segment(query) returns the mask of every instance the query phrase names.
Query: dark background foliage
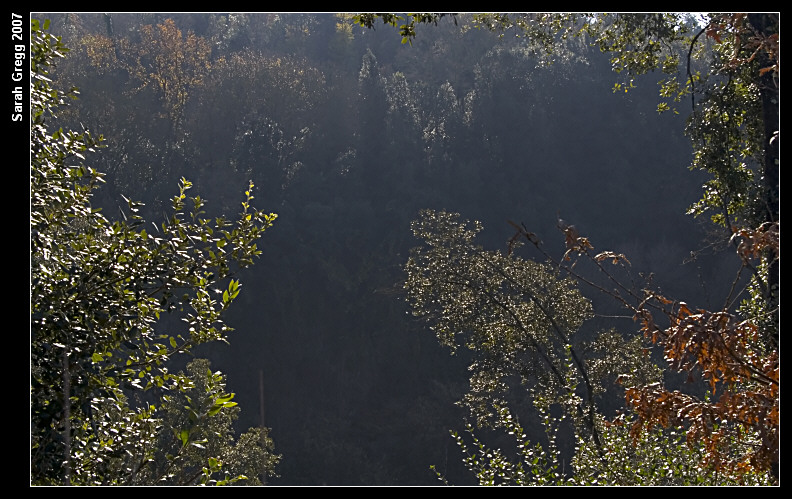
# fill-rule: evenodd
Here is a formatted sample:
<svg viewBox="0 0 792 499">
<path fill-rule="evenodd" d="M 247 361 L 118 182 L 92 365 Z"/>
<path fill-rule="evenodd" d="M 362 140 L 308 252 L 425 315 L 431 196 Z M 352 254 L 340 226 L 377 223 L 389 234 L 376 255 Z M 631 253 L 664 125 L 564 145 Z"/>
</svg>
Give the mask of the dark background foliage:
<svg viewBox="0 0 792 499">
<path fill-rule="evenodd" d="M 464 353 L 450 358 L 423 324 L 411 319 L 401 288 L 407 252 L 415 243 L 408 226 L 422 208 L 450 210 L 483 222 L 486 245 L 504 250 L 513 230 L 507 220 L 523 223 L 555 254 L 563 252 L 563 237 L 555 227 L 559 214 L 600 248 L 628 254 L 634 271 L 656 274 L 655 284 L 670 295 L 684 295 L 691 306 L 707 307 L 734 272 L 708 247 L 704 232 L 684 210 L 698 198 L 701 179 L 689 170 L 691 148 L 683 133 L 685 115 L 656 114 L 657 90 L 650 78 L 627 93 L 613 91 L 614 78 L 608 58 L 581 42 L 553 66 L 541 66 L 517 38 L 502 38 L 475 30 L 463 32 L 450 21 L 421 32 L 412 45 L 401 45 L 387 29 L 364 30 L 330 14 L 37 14 L 52 21 L 52 31 L 74 50 L 56 71 L 58 81 L 81 88 L 81 97 L 63 117 L 64 126 L 80 124 L 107 137 L 108 147 L 88 159 L 107 175 L 108 185 L 95 200 L 109 215 L 117 212 L 122 195 L 145 203 L 146 218 L 156 220 L 179 178 L 188 177 L 213 211 L 237 212 L 238 193 L 254 180 L 258 207 L 280 215 L 261 246 L 263 258 L 246 276 L 242 291 L 225 321 L 235 329 L 228 344 L 211 344 L 197 351 L 225 374 L 242 410 L 238 423 L 241 430 L 260 423 L 260 378 L 263 382 L 265 421 L 282 459 L 275 485 L 438 485 L 431 464 L 455 483 L 470 483 L 448 430 L 461 428 L 464 412 L 454 404 L 467 388 Z M 185 38 L 190 31 L 210 44 L 209 69 L 202 82 L 191 87 L 180 124 L 174 125 L 155 86 L 143 88 L 124 67 L 90 58 L 98 36 L 135 45 L 142 25 L 159 25 L 170 19 Z M 615 326 L 635 330 L 630 320 Z"/>
</svg>

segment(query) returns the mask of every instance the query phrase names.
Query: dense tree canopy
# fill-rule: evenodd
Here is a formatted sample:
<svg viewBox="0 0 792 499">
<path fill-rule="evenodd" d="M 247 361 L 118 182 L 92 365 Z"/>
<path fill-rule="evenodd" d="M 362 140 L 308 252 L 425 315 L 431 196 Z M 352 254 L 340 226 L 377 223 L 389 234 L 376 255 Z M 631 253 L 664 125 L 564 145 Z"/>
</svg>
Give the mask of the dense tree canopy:
<svg viewBox="0 0 792 499">
<path fill-rule="evenodd" d="M 690 310 L 684 301 L 672 301 L 645 288 L 642 293 L 619 284 L 612 296 L 634 313 L 646 338 L 661 346 L 671 368 L 692 374 L 698 371 L 709 387 L 707 398 L 665 388 L 661 380 L 618 378 L 626 389 L 627 405 L 634 412 L 630 433 L 634 443 L 658 427 L 686 429 L 688 447 L 700 446 L 699 468 L 716 474 L 702 479 L 709 483 L 719 472 L 741 483 L 748 474 L 763 473 L 778 479 L 779 412 L 778 303 L 778 17 L 772 14 L 723 14 L 709 16 L 707 23 L 688 39 L 688 27 L 677 15 L 662 14 L 580 15 L 493 15 L 479 15 L 475 22 L 500 31 L 516 27 L 534 46 L 553 56 L 559 37 L 590 36 L 603 52 L 610 53 L 614 71 L 634 77 L 657 69 L 671 76 L 660 81 L 661 96 L 676 103 L 689 93 L 694 101 L 687 131 L 694 144 L 693 168 L 706 170 L 712 177 L 705 184 L 704 197 L 689 210 L 693 214 L 711 213 L 712 221 L 727 228 L 744 268 L 751 270 L 751 293 L 736 310 L 728 297 L 722 311 Z M 409 260 L 407 287 L 414 297 L 414 314 L 433 316 L 444 342 L 452 342 L 457 330 L 487 331 L 488 342 L 466 341 L 468 347 L 489 357 L 493 348 L 506 350 L 508 356 L 472 364 L 471 394 L 503 384 L 513 357 L 510 339 L 515 325 L 482 313 L 490 307 L 465 305 L 468 296 L 494 303 L 521 325 L 526 322 L 512 302 L 495 294 L 503 287 L 501 279 L 518 284 L 492 255 L 484 267 L 467 261 L 483 254 L 481 250 L 449 238 L 452 253 L 447 249 L 436 260 Z M 507 481 L 546 480 L 545 474 L 507 467 L 501 459 L 489 461 L 470 457 L 467 462 L 483 483 L 492 483 L 494 475 Z M 569 351 L 570 365 L 577 365 L 590 411 L 595 411 L 591 382 L 565 331 L 555 323 L 572 310 L 568 305 L 555 312 L 539 306 Z M 714 40 L 708 73 L 691 72 L 697 39 L 703 34 Z M 569 225 L 559 222 L 568 246 L 564 261 L 575 253 L 588 256 L 593 246 Z M 437 22 L 443 15 L 409 15 L 399 30 L 404 40 L 416 37 L 415 24 Z M 591 443 L 603 459 L 604 448 L 592 417 L 587 432 L 576 431 L 580 450 Z M 437 228 L 435 232 L 416 232 L 429 246 L 443 248 L 434 241 L 460 231 Z M 357 16 L 358 23 L 371 28 L 378 17 L 395 27 L 402 18 L 390 14 Z M 422 299 L 427 290 L 450 286 L 463 286 L 450 293 L 452 308 L 444 298 Z M 546 347 L 534 340 L 515 349 L 547 358 Z M 600 261 L 613 257 L 614 263 L 628 261 L 623 254 L 603 252 L 590 257 L 602 271 Z M 496 282 L 480 286 L 459 271 L 469 268 Z M 684 47 L 688 49 L 685 85 L 675 80 Z M 605 465 L 596 475 L 598 481 L 625 483 Z M 537 245 L 536 235 L 519 226 L 512 242 L 524 238 Z M 535 289 L 518 289 L 523 301 L 540 304 Z M 673 477 L 668 466 L 660 466 L 662 479 L 687 483 L 689 476 Z M 571 416 L 582 411 L 577 404 L 555 401 Z M 501 411 L 499 422 L 514 433 L 509 413 Z M 634 354 L 622 354 L 611 345 L 607 356 L 638 359 Z M 542 331 L 542 327 L 519 327 L 524 333 Z M 668 326 L 657 325 L 657 314 L 668 318 Z M 546 397 L 532 396 L 547 412 Z M 632 365 L 614 372 L 641 373 Z M 625 293 L 642 299 L 638 304 L 628 303 Z M 578 460 L 584 467 L 574 472 L 586 474 L 589 460 Z M 637 483 L 655 482 L 655 477 L 639 476 Z M 582 283 L 591 284 L 588 277 L 572 272 Z M 657 106 L 660 112 L 671 109 L 666 101 Z M 449 328 L 446 324 L 449 320 L 464 321 Z M 450 268 L 440 267 L 439 261 L 449 262 Z M 497 409 L 503 402 L 491 402 Z M 476 322 L 467 322 L 471 313 Z M 678 461 L 667 456 L 665 462 Z"/>
<path fill-rule="evenodd" d="M 252 431 L 234 442 L 231 426 L 238 410 L 221 374 L 210 372 L 208 361 L 190 363 L 188 374 L 172 372 L 175 359 L 202 343 L 226 339 L 229 329 L 221 317 L 240 292 L 240 282 L 232 277 L 260 254 L 255 243 L 276 217 L 251 206 L 253 184 L 247 192 L 238 221 L 217 218 L 214 222 L 201 217 L 204 199 L 186 196 L 191 182 L 182 179 L 179 194 L 172 198 L 172 214 L 160 224 L 148 227 L 138 212 L 139 204 L 129 200 L 120 220 L 112 222 L 91 205 L 91 192 L 101 184 L 103 175 L 86 164 L 85 155 L 102 144 L 87 131 L 52 130 L 50 122 L 75 90 L 66 93 L 51 85 L 49 77 L 57 58 L 67 51 L 61 40 L 48 33 L 48 23 L 32 20 L 31 63 L 32 92 L 31 171 L 31 482 L 36 484 L 164 484 L 227 483 L 248 477 L 258 484 L 257 474 L 272 474 L 277 460 L 265 427 Z"/>
<path fill-rule="evenodd" d="M 65 407 L 79 419 L 96 393 L 81 385 L 77 364 L 90 366 L 97 382 L 113 378 L 127 398 L 107 399 L 122 418 L 151 404 L 157 409 L 137 417 L 179 430 L 157 434 L 173 465 L 152 456 L 147 473 L 171 469 L 173 483 L 221 460 L 224 469 L 208 480 L 248 476 L 257 452 L 275 459 L 268 445 L 248 446 L 257 436 L 238 430 L 266 423 L 284 458 L 269 483 L 291 485 L 413 485 L 438 483 L 430 465 L 449 483 L 771 484 L 778 449 L 778 350 L 777 15 L 718 14 L 695 18 L 682 14 L 366 14 L 58 13 L 41 15 L 72 50 L 48 74 L 54 88 L 80 87 L 80 98 L 48 118 L 42 140 L 96 148 L 84 130 L 102 130 L 106 146 L 90 158 L 98 186 L 62 238 L 32 225 L 53 263 L 72 259 L 48 272 L 69 286 L 41 281 L 85 316 L 61 318 L 85 333 L 110 335 L 104 351 L 70 355 L 71 377 L 62 377 L 62 350 L 33 356 L 51 368 L 46 403 L 52 410 L 46 445 L 55 471 L 68 427 L 73 449 L 82 434 L 62 422 Z M 243 290 L 225 233 L 239 239 L 256 227 L 267 229 L 262 264 L 245 269 Z M 99 296 L 119 303 L 107 310 L 78 291 L 106 274 L 120 278 L 126 268 L 136 275 Z M 258 201 L 280 214 L 273 228 L 249 204 L 234 223 L 222 215 L 239 209 L 239 195 L 253 180 Z M 227 435 L 232 415 L 237 452 L 194 454 L 210 435 Z M 247 408 L 227 407 L 195 427 L 184 407 L 214 400 Z M 214 367 L 179 361 L 172 355 L 183 343 Z M 225 323 L 238 330 L 230 344 L 198 342 L 222 335 Z M 223 383 L 211 369 L 223 371 L 236 396 L 228 401 Z M 63 382 L 80 398 L 63 406 Z M 69 186 L 87 186 L 95 176 L 86 165 L 81 180 Z M 58 187 L 36 191 L 46 206 L 51 192 L 68 192 Z M 85 275 L 74 269 L 91 254 Z M 185 389 L 163 392 L 181 378 Z M 254 249 L 250 238 L 236 256 Z M 447 357 L 438 340 L 456 351 Z"/>
</svg>

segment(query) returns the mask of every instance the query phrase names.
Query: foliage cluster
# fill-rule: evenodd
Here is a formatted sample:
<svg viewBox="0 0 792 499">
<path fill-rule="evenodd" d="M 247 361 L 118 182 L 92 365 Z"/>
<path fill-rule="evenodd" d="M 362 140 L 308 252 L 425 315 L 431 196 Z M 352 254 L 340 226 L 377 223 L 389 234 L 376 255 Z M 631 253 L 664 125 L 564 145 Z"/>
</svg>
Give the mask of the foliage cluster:
<svg viewBox="0 0 792 499">
<path fill-rule="evenodd" d="M 765 107 L 755 105 L 765 86 L 716 86 L 760 62 L 757 41 L 733 58 L 734 30 L 748 43 L 750 25 L 729 14 L 702 31 L 682 16 L 606 17 L 575 37 L 584 24 L 556 14 L 502 17 L 504 31 L 532 36 L 497 37 L 465 25 L 472 15 L 437 16 L 437 26 L 411 38 L 412 49 L 388 42 L 389 30 L 353 30 L 346 14 L 57 14 L 55 25 L 71 39 L 78 56 L 62 61 L 54 78 L 84 90 L 78 105 L 60 110 L 64 128 L 104 130 L 111 145 L 93 163 L 108 174 L 106 188 L 94 192 L 94 201 L 115 213 L 115 190 L 145 198 L 138 214 L 168 210 L 172 187 L 186 171 L 196 187 L 227 211 L 231 191 L 250 178 L 281 215 L 266 250 L 266 260 L 277 264 L 255 272 L 230 312 L 237 327 L 258 332 L 209 353 L 234 380 L 239 399 L 259 397 L 255 366 L 266 372 L 269 422 L 278 431 L 279 449 L 290 457 L 281 467 L 282 484 L 429 483 L 426 465 L 442 462 L 446 428 L 459 426 L 459 411 L 449 402 L 463 396 L 465 377 L 461 363 L 477 354 L 460 347 L 455 357 L 445 359 L 431 335 L 417 335 L 394 286 L 410 246 L 410 220 L 425 206 L 473 212 L 492 230 L 511 216 L 529 220 L 534 233 L 551 233 L 556 208 L 618 251 L 591 254 L 612 261 L 654 271 L 667 296 L 685 296 L 692 311 L 698 299 L 695 265 L 706 281 L 724 273 L 716 260 L 677 265 L 700 240 L 683 211 L 695 197 L 699 178 L 722 181 L 699 211 L 705 216 L 722 214 L 724 201 L 732 207 L 725 238 L 742 247 L 743 276 L 751 272 L 750 296 L 735 293 L 725 301 L 735 324 L 748 317 L 764 334 L 777 326 L 773 306 L 756 297 L 768 296 L 776 224 L 761 223 L 761 148 L 753 146 Z M 561 404 L 533 409 L 521 381 L 543 394 L 536 375 L 547 360 L 523 349 L 504 361 L 504 373 L 487 374 L 479 361 L 475 397 L 510 401 L 510 406 L 481 410 L 491 422 L 506 421 L 505 408 L 523 423 L 535 459 L 541 446 L 560 481 L 575 461 L 579 483 L 729 483 L 735 476 L 698 467 L 708 449 L 675 444 L 684 432 L 654 426 L 631 445 L 634 416 L 614 420 L 613 405 L 624 406 L 627 377 L 614 387 L 619 362 L 642 359 L 652 342 L 633 327 L 606 330 L 595 340 L 588 318 L 567 337 L 590 382 L 581 381 L 580 368 L 550 325 L 525 334 L 496 304 L 463 293 L 453 306 L 473 305 L 513 330 L 501 335 L 493 328 L 451 333 L 485 349 L 497 343 L 486 338 L 540 338 L 574 393 L 559 382 L 546 398 L 565 401 L 574 412 L 556 424 Z M 208 74 L 188 91 L 180 128 L 173 125 L 164 94 L 156 83 L 136 92 L 142 83 L 118 62 L 138 50 L 143 26 L 158 34 L 172 18 L 184 42 L 191 32 L 211 45 Z M 730 105 L 711 111 L 699 137 L 710 148 L 689 178 L 685 176 L 687 143 L 674 113 L 655 116 L 656 92 L 632 80 L 665 60 L 663 80 L 669 85 L 661 100 L 682 113 L 688 96 L 700 111 L 708 98 Z M 482 251 L 458 260 L 483 270 L 496 261 L 519 286 L 504 278 L 476 277 L 476 282 L 501 286 L 491 294 L 537 325 L 543 316 L 537 303 L 517 293 L 534 285 L 530 275 L 496 252 Z M 523 258 L 532 271 L 581 296 L 558 264 L 536 264 L 519 247 L 539 240 L 525 228 L 513 237 L 506 252 Z M 577 252 L 593 248 L 573 227 L 565 226 L 557 245 L 569 251 L 559 263 L 586 269 Z M 651 299 L 672 313 L 651 310 L 665 332 L 679 307 Z M 450 456 L 441 468 L 447 478 L 465 469 Z M 722 136 L 716 133 L 726 115 L 742 125 Z M 676 43 L 647 43 L 657 31 L 675 37 Z M 608 95 L 613 83 L 612 64 L 623 64 L 614 95 Z M 559 453 L 535 422 L 547 421 Z M 595 27 L 603 27 L 603 48 L 617 50 L 600 55 Z M 476 233 L 481 245 L 489 248 L 491 231 Z M 447 324 L 477 326 L 467 315 Z M 154 73 L 154 59 L 141 56 L 140 63 Z M 743 166 L 743 172 L 715 168 L 718 164 Z M 741 115 L 736 105 L 751 102 L 752 111 Z M 679 20 L 689 31 L 664 30 Z M 718 97 L 718 88 L 734 91 L 735 98 Z M 602 447 L 618 450 L 596 460 Z M 655 368 L 646 363 L 647 387 Z M 577 426 L 583 439 L 567 438 Z M 748 473 L 744 482 L 765 480 Z M 609 351 L 625 352 L 624 358 L 608 356 Z M 586 412 L 591 398 L 599 410 Z M 603 321 L 596 303 L 594 321 Z M 673 447 L 669 455 L 651 451 Z"/>
<path fill-rule="evenodd" d="M 230 330 L 222 317 L 241 290 L 236 274 L 262 253 L 255 244 L 277 215 L 260 211 L 251 206 L 253 184 L 246 192 L 239 218 L 232 222 L 220 216 L 213 221 L 203 218 L 204 199 L 186 196 L 192 184 L 182 178 L 179 193 L 171 199 L 172 214 L 159 225 L 148 226 L 138 212 L 142 204 L 128 200 L 122 220 L 110 221 L 91 205 L 92 191 L 103 182 L 103 174 L 85 164 L 85 155 L 102 145 L 91 133 L 48 129 L 49 122 L 70 97 L 76 97 L 76 88 L 66 93 L 51 85 L 50 71 L 67 50 L 60 39 L 48 33 L 48 23 L 33 19 L 31 43 L 31 401 L 31 483 L 36 484 L 222 484 L 273 473 L 277 460 L 265 427 L 248 432 L 235 443 L 230 428 L 238 413 L 233 393 L 226 393 L 224 375 L 211 372 L 207 361 L 190 363 L 187 374 L 169 369 L 179 357 L 203 342 L 225 341 Z"/>
<path fill-rule="evenodd" d="M 569 249 L 562 260 L 553 261 L 533 234 L 520 227 L 516 236 L 532 243 L 549 260 L 546 264 L 520 258 L 512 252 L 486 251 L 473 241 L 481 225 L 459 220 L 456 214 L 426 211 L 414 225 L 414 232 L 424 243 L 413 250 L 405 268 L 408 276 L 405 285 L 415 315 L 428 320 L 441 343 L 455 351 L 460 345 L 472 351 L 470 390 L 461 402 L 469 409 L 476 425 L 467 424 L 473 445 L 458 434 L 452 433 L 465 455 L 464 462 L 482 484 L 608 484 L 623 485 L 772 484 L 774 465 L 778 460 L 778 353 L 762 350 L 757 326 L 746 320 L 738 324 L 726 312 L 693 314 L 684 302 L 673 302 L 651 290 L 649 283 L 639 290 L 603 265 L 607 261 L 628 271 L 629 263 L 624 256 L 608 250 L 594 254 L 592 244 L 581 235 L 570 241 L 568 226 L 564 232 Z M 573 337 L 583 334 L 581 325 L 592 316 L 591 304 L 579 291 L 578 284 L 589 284 L 622 304 L 642 326 L 642 335 L 632 336 L 613 330 L 601 332 L 588 342 Z M 650 352 L 654 343 L 661 345 L 670 370 L 689 373 L 690 381 L 697 369 L 710 386 L 706 400 L 663 386 L 663 369 L 652 361 Z M 544 444 L 530 441 L 508 407 L 523 405 L 526 396 L 535 409 L 534 417 L 542 421 L 548 435 Z M 494 449 L 476 436 L 475 427 L 498 427 L 516 440 L 516 461 L 499 448 Z M 603 396 L 616 391 L 626 399 L 623 413 L 609 418 Z M 604 284 L 591 280 L 581 268 L 585 261 L 593 265 L 608 279 Z M 656 316 L 671 319 L 670 327 L 659 327 Z M 564 449 L 562 441 L 574 444 L 574 450 Z"/>
<path fill-rule="evenodd" d="M 171 19 L 166 19 L 162 24 L 142 26 L 136 40 L 122 38 L 116 42 L 111 33 L 91 35 L 85 39 L 85 50 L 93 65 L 102 72 L 123 69 L 134 83 L 132 93 L 136 93 L 148 88 L 161 98 L 167 111 L 167 116 L 174 126 L 181 125 L 187 101 L 192 91 L 202 85 L 210 67 L 211 46 L 207 40 L 190 32 L 183 34 Z"/>
<path fill-rule="evenodd" d="M 648 284 L 641 287 L 623 283 L 601 264 L 606 260 L 629 266 L 626 256 L 609 251 L 592 254 L 593 245 L 572 226 L 559 220 L 567 248 L 564 258 L 545 268 L 513 255 L 517 240 L 527 240 L 552 262 L 535 235 L 519 225 L 505 256 L 485 251 L 471 242 L 480 225 L 471 230 L 453 214 L 424 212 L 412 229 L 424 244 L 414 250 L 406 266 L 408 291 L 414 314 L 429 319 L 441 342 L 453 347 L 461 343 L 474 352 L 470 392 L 464 399 L 480 426 L 483 411 L 518 441 L 517 463 L 473 437 L 478 453 L 471 452 L 463 439 L 454 435 L 466 454 L 465 462 L 483 484 L 507 483 L 714 484 L 777 483 L 779 442 L 778 269 L 778 85 L 767 76 L 777 74 L 777 15 L 715 15 L 690 39 L 676 15 L 642 15 L 592 16 L 583 23 L 573 17 L 563 30 L 541 15 L 483 15 L 476 20 L 497 29 L 517 28 L 534 41 L 541 30 L 562 38 L 581 25 L 576 35 L 592 35 L 601 50 L 612 53 L 613 70 L 634 76 L 658 69 L 673 76 L 661 81 L 661 96 L 677 100 L 695 90 L 702 95 L 689 120 L 688 133 L 694 144 L 693 168 L 710 172 L 703 197 L 690 213 L 714 212 L 712 221 L 727 228 L 744 268 L 751 271 L 751 290 L 737 310 L 730 295 L 721 311 L 690 310 L 685 302 L 666 299 Z M 541 277 L 555 272 L 605 293 L 624 306 L 642 326 L 634 349 L 624 349 L 630 341 L 608 331 L 593 342 L 612 341 L 600 351 L 606 358 L 630 360 L 610 371 L 596 368 L 596 357 L 583 360 L 570 337 L 589 315 L 585 308 L 568 305 L 579 293 L 571 284 L 561 295 Z M 541 414 L 548 433 L 547 447 L 530 445 L 500 395 L 517 384 Z M 653 345 L 659 345 L 671 371 L 687 372 L 691 382 L 696 375 L 708 385 L 705 397 L 666 388 L 646 355 Z M 595 397 L 594 386 L 606 386 L 592 376 L 622 372 L 615 383 L 623 385 L 627 412 L 609 421 Z M 715 41 L 708 83 L 689 71 L 694 45 L 703 33 Z M 565 458 L 557 448 L 558 431 L 566 417 L 571 420 L 575 444 L 570 474 L 559 473 L 558 466 Z M 673 51 L 681 42 L 689 44 L 687 81 L 684 86 L 675 81 L 681 58 Z M 576 268 L 580 256 L 608 278 L 603 285 Z M 544 380 L 516 358 L 539 358 L 546 368 Z M 651 459 L 636 460 L 647 448 L 655 450 Z M 561 416 L 552 414 L 551 407 L 561 408 Z M 559 343 L 548 349 L 548 337 Z M 370 26 L 371 18 L 357 21 Z"/>
</svg>

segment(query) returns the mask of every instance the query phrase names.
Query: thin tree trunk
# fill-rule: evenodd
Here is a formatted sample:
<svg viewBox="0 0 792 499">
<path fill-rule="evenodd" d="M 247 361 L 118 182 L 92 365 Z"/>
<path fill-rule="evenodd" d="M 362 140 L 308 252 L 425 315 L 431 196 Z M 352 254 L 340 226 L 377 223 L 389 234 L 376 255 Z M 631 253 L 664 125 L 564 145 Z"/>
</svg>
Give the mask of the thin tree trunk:
<svg viewBox="0 0 792 499">
<path fill-rule="evenodd" d="M 261 430 L 260 435 L 262 448 L 266 450 L 265 415 L 264 390 L 264 377 L 263 370 L 259 370 L 260 391 L 260 413 L 261 421 L 260 419 Z M 266 485 L 266 478 L 267 474 L 266 459 L 263 459 L 261 465 L 261 481 L 262 485 Z"/>
<path fill-rule="evenodd" d="M 71 475 L 70 456 L 71 452 L 70 419 L 70 384 L 69 355 L 68 351 L 65 347 L 62 358 L 63 378 L 63 420 L 64 428 L 63 432 L 64 444 L 64 485 L 71 485 Z"/>
</svg>

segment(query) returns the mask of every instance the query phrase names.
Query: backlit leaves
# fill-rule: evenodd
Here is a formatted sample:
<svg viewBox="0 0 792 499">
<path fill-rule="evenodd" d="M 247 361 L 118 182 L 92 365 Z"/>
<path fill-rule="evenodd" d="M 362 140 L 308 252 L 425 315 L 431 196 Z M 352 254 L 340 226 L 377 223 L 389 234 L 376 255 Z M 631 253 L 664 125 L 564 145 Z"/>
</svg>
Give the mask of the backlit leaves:
<svg viewBox="0 0 792 499">
<path fill-rule="evenodd" d="M 471 391 L 463 400 L 469 407 L 496 419 L 498 425 L 510 427 L 497 408 L 503 399 L 481 395 L 507 393 L 506 374 L 526 351 L 536 352 L 550 372 L 539 382 L 550 384 L 530 391 L 535 407 L 548 412 L 555 403 L 565 408 L 563 413 L 579 423 L 586 420 L 576 413 L 582 398 L 571 394 L 562 397 L 545 387 L 552 386 L 553 373 L 563 376 L 562 386 L 585 386 L 590 393 L 605 393 L 608 378 L 625 387 L 627 413 L 610 421 L 591 410 L 597 432 L 579 432 L 575 474 L 568 483 L 584 484 L 770 484 L 773 480 L 773 468 L 778 461 L 779 427 L 779 353 L 759 322 L 724 311 L 694 310 L 684 302 L 676 302 L 648 289 L 637 291 L 622 284 L 600 262 L 629 263 L 624 255 L 610 251 L 590 254 L 587 246 L 571 246 L 583 240 L 574 228 L 559 220 L 568 248 L 558 265 L 581 283 L 599 286 L 573 269 L 582 260 L 590 260 L 618 290 L 598 287 L 632 312 L 647 340 L 659 345 L 670 369 L 688 374 L 690 381 L 704 380 L 710 391 L 705 400 L 683 391 L 666 389 L 661 383 L 662 371 L 649 360 L 650 345 L 639 336 L 626 340 L 614 331 L 603 333 L 585 346 L 585 366 L 577 367 L 571 354 L 563 362 L 559 349 L 553 349 L 550 342 L 511 341 L 518 326 L 489 317 L 473 327 L 456 326 L 456 331 L 481 330 L 490 341 L 467 341 L 468 348 L 489 354 L 472 364 Z M 494 256 L 471 244 L 479 226 L 469 230 L 452 215 L 423 212 L 424 219 L 414 227 L 427 227 L 437 218 L 436 231 L 418 232 L 435 248 L 448 249 L 435 257 L 454 262 L 450 268 L 435 261 L 424 269 L 438 265 L 439 274 L 427 273 L 420 281 L 424 293 L 470 262 L 456 253 L 485 255 L 494 262 Z M 542 472 L 525 473 L 525 460 L 516 463 L 474 438 L 478 453 L 469 452 L 467 442 L 455 437 L 466 453 L 465 464 L 478 475 L 481 484 L 509 483 L 534 484 Z M 768 223 L 760 229 L 734 233 L 744 244 L 737 247 L 743 258 L 755 258 L 760 252 L 777 250 L 777 227 Z M 497 277 L 487 286 L 450 293 L 457 301 L 496 296 L 492 290 L 504 288 Z M 512 254 L 519 238 L 536 239 L 525 227 L 512 223 L 518 232 L 508 243 L 510 252 L 500 260 L 504 266 L 525 264 Z M 439 310 L 447 300 L 432 294 L 429 309 Z M 508 271 L 491 264 L 480 271 L 507 276 Z M 427 255 L 420 249 L 415 249 L 407 271 L 413 270 L 416 255 Z M 440 323 L 447 317 L 427 314 L 431 322 Z M 676 435 L 673 445 L 663 444 L 671 434 Z M 558 421 L 549 417 L 543 425 L 558 425 Z M 551 483 L 565 483 L 565 477 L 556 476 Z M 441 234 L 451 236 L 443 246 Z M 543 315 L 546 321 L 559 311 Z M 551 339 L 554 328 L 544 329 Z M 577 261 L 566 265 L 573 255 Z"/>
<path fill-rule="evenodd" d="M 252 182 L 245 194 L 242 211 L 233 223 L 219 217 L 213 221 L 203 218 L 204 199 L 189 194 L 192 184 L 184 178 L 171 202 L 172 212 L 149 233 L 139 212 L 141 204 L 127 199 L 120 221 L 110 221 L 91 207 L 91 193 L 102 179 L 99 173 L 84 164 L 86 154 L 100 145 L 88 132 L 47 131 L 47 121 L 64 101 L 64 94 L 51 88 L 46 73 L 61 50 L 61 43 L 32 23 L 31 55 L 36 64 L 32 65 L 31 190 L 31 482 L 37 484 L 130 484 L 157 483 L 163 478 L 147 468 L 156 460 L 184 456 L 175 451 L 170 457 L 154 442 L 162 436 L 162 411 L 172 403 L 171 394 L 188 392 L 196 385 L 195 376 L 169 373 L 168 365 L 175 356 L 207 341 L 225 341 L 229 330 L 222 315 L 241 287 L 237 278 L 229 281 L 226 300 L 219 304 L 208 292 L 248 266 L 261 254 L 255 243 L 276 217 L 252 207 Z M 192 446 L 210 447 L 212 443 L 194 435 L 204 416 L 219 417 L 236 405 L 222 389 L 219 374 L 209 373 L 212 389 L 198 408 L 192 407 L 191 426 L 169 425 L 179 430 L 173 437 Z M 158 408 L 134 396 L 147 389 L 147 400 L 157 400 Z M 204 479 L 224 468 L 217 459 Z M 180 477 L 181 483 L 193 483 L 192 475 Z M 228 250 L 216 251 L 221 237 Z M 224 433 L 222 445 L 229 443 Z"/>
<path fill-rule="evenodd" d="M 763 223 L 758 228 L 754 229 L 749 228 L 733 229 L 732 241 L 739 240 L 737 251 L 738 255 L 745 261 L 760 258 L 766 250 L 770 250 L 774 258 L 778 259 L 780 250 L 779 243 L 779 223 Z"/>
<path fill-rule="evenodd" d="M 627 389 L 627 399 L 637 416 L 631 431 L 632 437 L 637 439 L 643 429 L 658 425 L 664 427 L 688 425 L 687 437 L 690 442 L 702 442 L 707 450 L 703 465 L 733 472 L 768 472 L 778 459 L 779 403 L 779 359 L 777 351 L 767 351 L 763 346 L 757 326 L 748 320 L 738 321 L 725 311 L 715 313 L 703 310 L 693 313 L 686 306 L 680 306 L 679 312 L 672 319 L 672 325 L 664 331 L 654 330 L 651 337 L 663 346 L 665 357 L 671 367 L 679 371 L 692 373 L 698 370 L 709 385 L 714 401 L 700 400 L 693 396 L 676 391 L 669 391 L 658 384 Z M 739 442 L 759 438 L 753 445 L 739 446 Z M 727 445 L 730 441 L 737 441 L 738 445 Z"/>
<path fill-rule="evenodd" d="M 493 411 L 493 404 L 502 406 L 515 377 L 534 389 L 534 403 L 547 408 L 556 404 L 563 406 L 566 413 L 575 418 L 586 438 L 597 438 L 594 417 L 593 395 L 596 389 L 583 360 L 578 352 L 575 337 L 581 325 L 591 315 L 591 304 L 574 286 L 572 280 L 560 278 L 550 266 L 495 251 L 487 251 L 475 243 L 476 234 L 481 230 L 481 224 L 461 221 L 458 214 L 425 210 L 412 226 L 414 234 L 422 240 L 422 245 L 412 249 L 405 268 L 407 275 L 405 286 L 414 315 L 426 319 L 442 344 L 454 350 L 462 345 L 475 353 L 471 365 L 470 390 L 463 400 L 481 425 L 497 415 Z M 574 239 L 584 251 L 585 238 Z M 531 234 L 524 230 L 519 233 L 530 239 Z"/>
<path fill-rule="evenodd" d="M 159 25 L 142 25 L 136 38 L 120 38 L 115 40 L 103 35 L 89 35 L 82 40 L 92 64 L 100 73 L 115 69 L 122 69 L 128 73 L 136 83 L 134 93 L 149 88 L 161 98 L 168 118 L 176 125 L 181 123 L 187 101 L 193 90 L 203 85 L 211 66 L 210 60 L 211 48 L 209 41 L 191 32 L 185 34 L 177 27 L 172 19 L 166 19 Z"/>
</svg>

